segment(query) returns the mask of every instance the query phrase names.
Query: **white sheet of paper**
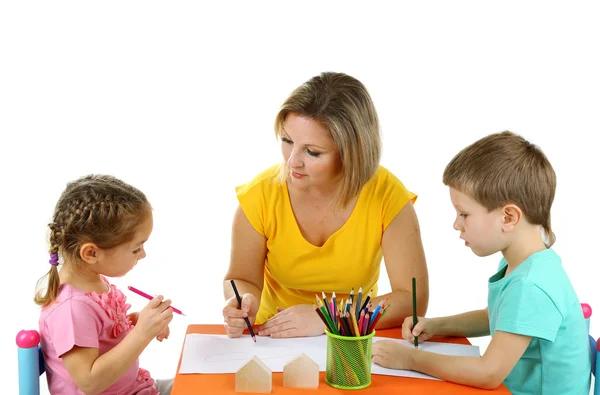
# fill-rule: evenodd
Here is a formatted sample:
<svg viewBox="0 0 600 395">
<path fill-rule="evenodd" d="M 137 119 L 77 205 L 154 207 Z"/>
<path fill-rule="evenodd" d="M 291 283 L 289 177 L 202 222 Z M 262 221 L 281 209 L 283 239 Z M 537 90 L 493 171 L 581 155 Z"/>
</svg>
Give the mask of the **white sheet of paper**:
<svg viewBox="0 0 600 395">
<path fill-rule="evenodd" d="M 284 339 L 274 339 L 270 337 L 257 337 L 256 344 L 248 335 L 232 339 L 224 335 L 187 334 L 179 372 L 180 374 L 199 373 L 234 373 L 255 355 L 260 359 L 274 372 L 282 372 L 284 365 L 299 354 L 304 353 L 319 364 L 320 371 L 325 371 L 326 355 L 326 336 Z"/>
<path fill-rule="evenodd" d="M 268 337 L 257 337 L 257 343 L 253 342 L 248 335 L 232 340 L 225 335 L 190 334 L 186 335 L 179 374 L 207 374 L 234 373 L 256 354 L 273 372 L 282 372 L 284 365 L 299 354 L 304 353 L 318 364 L 320 371 L 325 371 L 326 365 L 326 349 L 327 339 L 325 335 L 314 337 L 283 339 L 275 339 Z M 432 342 L 419 343 L 420 349 L 441 354 L 461 356 L 479 356 L 479 347 L 466 345 Z M 372 369 L 372 374 L 434 379 L 433 377 L 417 372 L 402 370 L 389 369 L 373 364 Z M 412 348 L 412 344 L 404 340 L 381 337 L 374 337 L 373 342 L 384 340 L 392 340 Z"/>
</svg>

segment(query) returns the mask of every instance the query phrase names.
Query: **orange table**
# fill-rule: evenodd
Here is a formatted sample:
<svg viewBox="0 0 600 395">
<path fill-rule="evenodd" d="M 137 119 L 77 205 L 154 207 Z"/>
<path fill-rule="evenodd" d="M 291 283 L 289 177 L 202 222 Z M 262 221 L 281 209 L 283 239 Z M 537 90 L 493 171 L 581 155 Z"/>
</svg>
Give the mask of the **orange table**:
<svg viewBox="0 0 600 395">
<path fill-rule="evenodd" d="M 458 394 L 511 394 L 504 385 L 493 391 L 483 390 L 442 381 L 379 375 L 373 375 L 371 385 L 365 389 L 353 391 L 346 391 L 333 388 L 325 382 L 325 372 L 320 372 L 320 382 L 318 390 L 286 388 L 282 386 L 283 374 L 273 372 L 272 394 L 311 394 L 316 392 L 324 394 L 350 394 L 355 392 L 363 394 L 375 394 L 382 395 L 396 393 L 400 390 L 404 393 L 413 395 L 418 394 L 443 394 L 447 395 Z M 176 374 L 171 395 L 184 395 L 209 394 L 213 395 L 226 394 L 235 394 L 235 374 Z M 223 325 L 189 325 L 186 333 L 225 334 Z M 397 338 L 401 337 L 400 328 L 377 331 L 376 336 Z M 470 344 L 466 338 L 435 337 L 430 341 L 438 341 L 461 344 Z"/>
</svg>

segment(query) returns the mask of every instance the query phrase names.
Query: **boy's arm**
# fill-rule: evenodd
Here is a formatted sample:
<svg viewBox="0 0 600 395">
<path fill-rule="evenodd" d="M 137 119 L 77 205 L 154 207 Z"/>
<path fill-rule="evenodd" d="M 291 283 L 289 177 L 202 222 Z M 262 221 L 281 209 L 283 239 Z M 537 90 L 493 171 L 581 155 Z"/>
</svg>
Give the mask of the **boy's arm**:
<svg viewBox="0 0 600 395">
<path fill-rule="evenodd" d="M 448 356 L 415 349 L 411 349 L 408 369 L 419 371 L 452 382 L 487 389 L 497 388 L 506 378 L 522 356 L 530 343 L 531 337 L 500 331 L 496 331 L 484 355 L 479 358 L 473 357 Z"/>
<path fill-rule="evenodd" d="M 443 336 L 472 337 L 486 336 L 490 335 L 488 309 L 486 308 L 482 310 L 478 310 L 447 317 L 431 318 L 435 335 Z"/>
<path fill-rule="evenodd" d="M 95 348 L 74 347 L 68 352 L 62 355 L 62 358 L 66 369 L 79 389 L 87 394 L 94 394 L 99 393 L 107 389 L 126 373 L 153 338 L 148 336 L 140 331 L 134 329 L 115 347 L 101 356 L 99 356 L 99 350 Z"/>
</svg>

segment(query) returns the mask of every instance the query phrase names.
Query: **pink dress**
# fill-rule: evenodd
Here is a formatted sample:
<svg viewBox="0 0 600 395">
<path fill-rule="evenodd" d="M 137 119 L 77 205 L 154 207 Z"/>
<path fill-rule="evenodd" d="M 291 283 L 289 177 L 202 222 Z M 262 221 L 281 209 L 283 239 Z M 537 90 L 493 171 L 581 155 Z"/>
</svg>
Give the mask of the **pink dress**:
<svg viewBox="0 0 600 395">
<path fill-rule="evenodd" d="M 109 351 L 122 341 L 133 328 L 126 315 L 130 305 L 126 303 L 126 296 L 113 285 L 103 278 L 110 290 L 101 294 L 83 292 L 66 283 L 60 286 L 58 298 L 54 303 L 42 310 L 39 322 L 42 348 L 45 360 L 48 384 L 50 393 L 63 395 L 82 394 L 68 373 L 61 358 L 62 355 L 69 351 L 75 346 L 99 349 L 100 356 Z M 159 394 L 148 371 L 140 368 L 138 359 L 123 376 L 101 394 L 120 394 L 155 395 Z"/>
</svg>

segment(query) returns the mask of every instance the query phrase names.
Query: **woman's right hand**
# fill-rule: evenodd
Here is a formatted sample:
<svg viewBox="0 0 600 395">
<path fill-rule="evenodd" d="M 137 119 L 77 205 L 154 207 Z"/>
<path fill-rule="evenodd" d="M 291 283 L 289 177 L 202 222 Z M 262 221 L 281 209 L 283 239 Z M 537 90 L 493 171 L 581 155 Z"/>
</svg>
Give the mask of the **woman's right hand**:
<svg viewBox="0 0 600 395">
<path fill-rule="evenodd" d="M 230 338 L 235 338 L 240 337 L 245 329 L 247 329 L 247 325 L 244 317 L 248 317 L 251 325 L 255 322 L 259 306 L 259 303 L 256 297 L 250 293 L 246 293 L 241 296 L 241 308 L 238 308 L 239 306 L 237 299 L 235 296 L 226 301 L 225 307 L 223 309 L 224 322 L 225 331 Z"/>
<path fill-rule="evenodd" d="M 152 339 L 159 335 L 170 323 L 173 317 L 173 309 L 170 308 L 171 302 L 170 300 L 163 300 L 163 296 L 160 295 L 153 298 L 140 312 L 134 329 L 148 338 Z"/>
<path fill-rule="evenodd" d="M 434 336 L 435 334 L 434 322 L 432 322 L 432 319 L 422 317 L 418 317 L 417 325 L 413 325 L 414 321 L 412 316 L 408 316 L 404 321 L 402 328 L 402 334 L 404 339 L 412 343 L 413 343 L 416 336 L 418 336 L 418 341 L 423 342 L 428 340 Z"/>
</svg>

